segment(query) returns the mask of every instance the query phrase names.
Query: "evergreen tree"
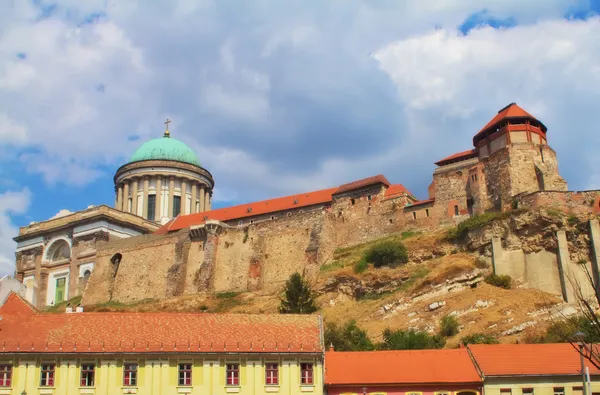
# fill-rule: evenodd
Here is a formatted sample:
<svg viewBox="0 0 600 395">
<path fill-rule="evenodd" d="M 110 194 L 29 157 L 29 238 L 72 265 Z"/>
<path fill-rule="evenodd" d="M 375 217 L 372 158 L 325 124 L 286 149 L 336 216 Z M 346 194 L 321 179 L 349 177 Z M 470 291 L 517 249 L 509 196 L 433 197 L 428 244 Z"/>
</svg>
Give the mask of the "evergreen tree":
<svg viewBox="0 0 600 395">
<path fill-rule="evenodd" d="M 443 348 L 445 344 L 445 340 L 442 336 L 436 335 L 431 336 L 426 332 L 410 330 L 397 330 L 385 329 L 383 332 L 383 341 L 378 345 L 378 349 L 385 350 L 406 350 L 429 349 L 434 349 Z"/>
<path fill-rule="evenodd" d="M 293 273 L 286 283 L 285 287 L 284 296 L 281 301 L 279 312 L 283 314 L 309 314 L 314 312 L 317 310 L 311 288 L 310 286 L 299 273 Z"/>
</svg>

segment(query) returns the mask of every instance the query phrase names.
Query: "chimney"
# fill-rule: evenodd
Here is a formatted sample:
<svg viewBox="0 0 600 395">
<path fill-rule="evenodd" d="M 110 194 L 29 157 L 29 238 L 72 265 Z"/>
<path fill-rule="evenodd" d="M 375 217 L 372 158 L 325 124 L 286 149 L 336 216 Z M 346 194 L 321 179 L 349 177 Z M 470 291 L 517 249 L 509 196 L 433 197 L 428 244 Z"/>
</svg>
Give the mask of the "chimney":
<svg viewBox="0 0 600 395">
<path fill-rule="evenodd" d="M 69 302 L 66 306 L 66 313 L 73 313 L 73 308 L 71 304 Z"/>
<path fill-rule="evenodd" d="M 76 307 L 76 313 L 82 313 L 84 310 L 84 308 L 82 304 L 80 302 Z"/>
<path fill-rule="evenodd" d="M 335 351 L 333 343 L 330 343 L 329 350 L 331 352 Z"/>
</svg>

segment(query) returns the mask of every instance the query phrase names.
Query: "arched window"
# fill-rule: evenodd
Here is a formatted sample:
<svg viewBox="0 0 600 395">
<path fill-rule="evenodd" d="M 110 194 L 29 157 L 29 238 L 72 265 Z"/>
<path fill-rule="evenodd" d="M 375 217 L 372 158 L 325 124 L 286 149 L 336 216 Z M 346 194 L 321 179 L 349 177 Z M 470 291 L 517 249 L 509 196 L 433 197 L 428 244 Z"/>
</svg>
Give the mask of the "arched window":
<svg viewBox="0 0 600 395">
<path fill-rule="evenodd" d="M 113 256 L 110 260 L 113 266 L 113 277 L 116 277 L 120 263 L 122 258 L 122 254 L 118 253 L 117 253 L 113 255 Z"/>
<path fill-rule="evenodd" d="M 57 262 L 66 261 L 70 260 L 71 254 L 71 249 L 69 243 L 66 241 L 61 239 L 54 242 L 49 246 L 46 256 L 46 260 L 50 262 Z"/>
<path fill-rule="evenodd" d="M 458 205 L 454 205 L 454 215 L 457 216 L 459 215 L 459 209 Z"/>
<path fill-rule="evenodd" d="M 88 269 L 86 269 L 83 273 L 83 278 L 84 286 L 89 280 L 90 275 L 91 277 L 91 271 Z"/>
</svg>

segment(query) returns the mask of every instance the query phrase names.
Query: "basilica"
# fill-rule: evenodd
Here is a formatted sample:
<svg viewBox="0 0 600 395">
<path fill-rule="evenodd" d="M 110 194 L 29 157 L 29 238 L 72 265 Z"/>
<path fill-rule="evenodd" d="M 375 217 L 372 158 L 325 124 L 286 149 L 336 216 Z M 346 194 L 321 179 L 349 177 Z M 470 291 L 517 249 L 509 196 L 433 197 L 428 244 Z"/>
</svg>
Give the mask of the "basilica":
<svg viewBox="0 0 600 395">
<path fill-rule="evenodd" d="M 114 301 L 125 303 L 146 299 L 160 299 L 187 294 L 277 288 L 294 272 L 300 271 L 310 278 L 332 257 L 335 249 L 409 230 L 428 230 L 455 225 L 469 217 L 491 211 L 501 211 L 550 205 L 583 215 L 600 213 L 600 193 L 596 191 L 572 192 L 567 190 L 567 183 L 559 174 L 556 154 L 548 142 L 548 130 L 542 122 L 516 104 L 512 103 L 498 111 L 486 125 L 474 134 L 471 148 L 437 161 L 427 198 L 420 200 L 401 184 L 391 182 L 381 174 L 329 188 L 212 210 L 212 198 L 215 180 L 188 145 L 172 137 L 167 125 L 162 137 L 145 142 L 114 174 L 115 206 L 92 206 L 77 212 L 62 212 L 52 218 L 22 227 L 14 239 L 17 243 L 15 278 L 25 285 L 24 298 L 37 307 L 53 305 L 83 294 L 83 302 L 92 304 Z M 556 266 L 556 258 L 549 258 L 548 265 Z M 514 264 L 521 268 L 525 263 L 520 261 Z"/>
</svg>

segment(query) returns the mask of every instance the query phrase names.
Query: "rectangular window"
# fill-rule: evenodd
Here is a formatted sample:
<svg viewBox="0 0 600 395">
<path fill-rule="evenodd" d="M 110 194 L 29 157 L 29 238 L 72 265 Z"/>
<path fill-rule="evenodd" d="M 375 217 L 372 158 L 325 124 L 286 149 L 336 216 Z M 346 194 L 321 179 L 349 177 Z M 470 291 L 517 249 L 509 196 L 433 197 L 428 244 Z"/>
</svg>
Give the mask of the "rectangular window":
<svg viewBox="0 0 600 395">
<path fill-rule="evenodd" d="M 417 216 L 416 212 L 411 213 L 413 214 L 413 219 L 416 219 L 417 217 Z"/>
<path fill-rule="evenodd" d="M 424 210 L 426 211 L 426 217 L 429 217 L 429 209 Z"/>
<path fill-rule="evenodd" d="M 12 365 L 0 365 L 0 387 L 10 387 L 11 385 L 12 373 Z"/>
<path fill-rule="evenodd" d="M 278 385 L 278 364 L 276 363 L 266 363 L 265 366 L 265 371 L 266 375 L 265 380 L 265 384 L 270 385 Z"/>
<path fill-rule="evenodd" d="M 523 388 L 522 391 L 523 395 L 533 395 L 534 392 L 533 388 Z"/>
<path fill-rule="evenodd" d="M 153 221 L 155 220 L 156 198 L 156 195 L 148 195 L 148 204 L 147 215 L 147 219 Z"/>
<path fill-rule="evenodd" d="M 367 195 L 367 200 L 370 201 L 372 200 L 372 195 Z"/>
<path fill-rule="evenodd" d="M 226 364 L 226 382 L 228 386 L 238 386 L 239 384 L 239 364 Z"/>
<path fill-rule="evenodd" d="M 124 366 L 123 385 L 126 386 L 136 386 L 137 382 L 137 378 L 138 364 L 136 363 L 125 363 Z"/>
<path fill-rule="evenodd" d="M 309 384 L 307 385 L 313 384 L 313 364 L 311 363 L 301 363 L 301 384 Z"/>
<path fill-rule="evenodd" d="M 500 391 L 502 395 L 511 395 L 512 391 L 510 388 L 501 388 Z"/>
<path fill-rule="evenodd" d="M 173 211 L 172 216 L 175 217 L 179 215 L 181 211 L 181 197 L 179 196 L 174 196 L 173 199 Z"/>
<path fill-rule="evenodd" d="M 192 369 L 192 365 L 188 363 L 183 363 L 185 364 L 179 364 L 179 385 L 182 386 L 191 386 Z"/>
<path fill-rule="evenodd" d="M 564 387 L 554 387 L 554 395 L 564 395 L 565 393 Z"/>
<path fill-rule="evenodd" d="M 93 364 L 82 364 L 81 367 L 81 376 L 80 385 L 83 387 L 94 387 L 95 365 Z"/>
<path fill-rule="evenodd" d="M 40 386 L 53 386 L 54 384 L 55 366 L 55 364 L 42 364 L 41 369 L 41 373 Z"/>
</svg>

